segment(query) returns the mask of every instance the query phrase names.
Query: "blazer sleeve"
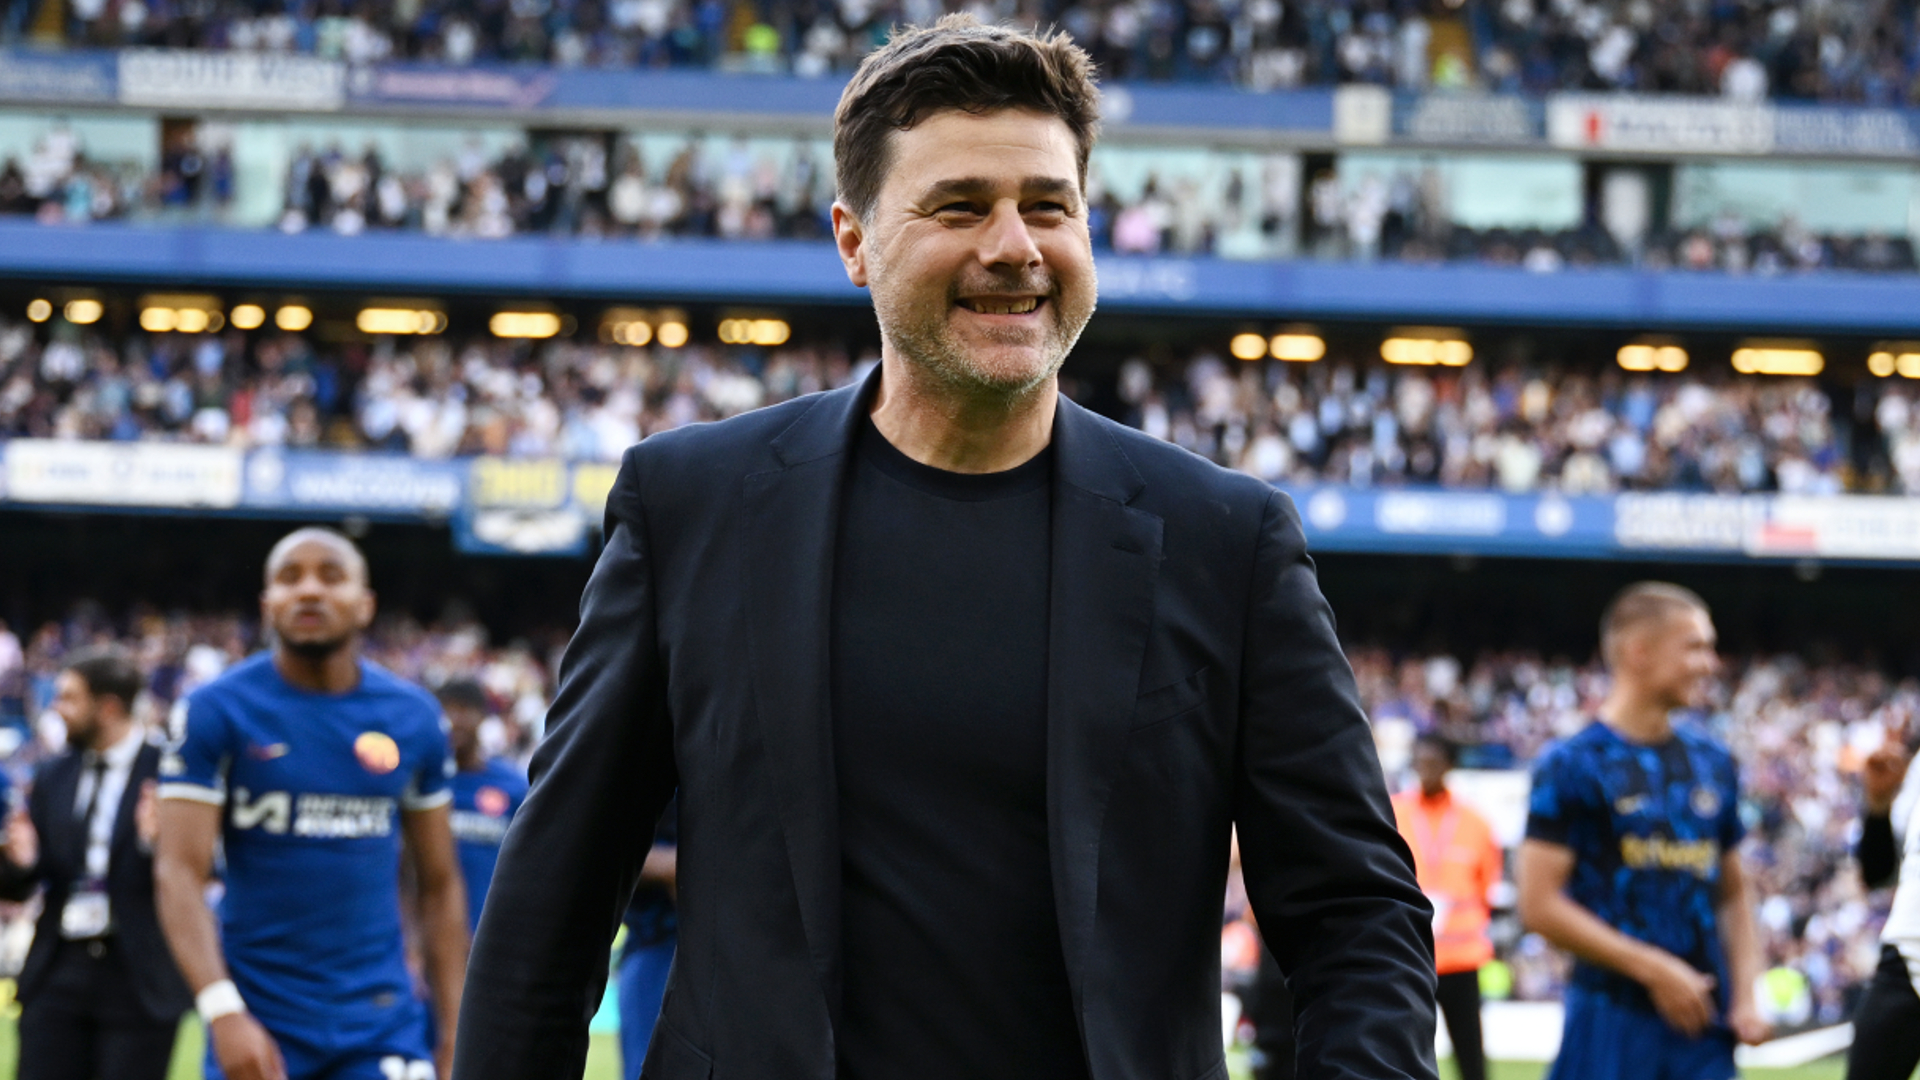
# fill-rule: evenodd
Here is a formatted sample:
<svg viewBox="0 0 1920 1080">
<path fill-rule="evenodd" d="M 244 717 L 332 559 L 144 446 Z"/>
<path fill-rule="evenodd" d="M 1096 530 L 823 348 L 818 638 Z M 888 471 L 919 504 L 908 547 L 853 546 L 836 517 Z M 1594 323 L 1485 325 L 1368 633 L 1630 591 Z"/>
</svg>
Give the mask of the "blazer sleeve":
<svg viewBox="0 0 1920 1080">
<path fill-rule="evenodd" d="M 611 943 L 650 843 L 655 823 L 677 783 L 655 624 L 653 569 L 648 555 L 635 452 L 630 450 L 608 499 L 603 550 L 583 594 L 580 624 L 564 655 L 544 741 L 532 759 L 529 791 L 504 840 L 471 955 L 458 1028 L 454 1080 L 512 1080 L 581 1074 L 588 1051 L 588 1022 L 602 1001 Z"/>
<path fill-rule="evenodd" d="M 1430 1080 L 1434 1077 L 1435 981 L 1430 906 L 1416 884 L 1411 853 L 1399 834 L 1354 678 L 1336 639 L 1332 612 L 1321 594 L 1292 500 L 1275 491 L 1265 507 L 1247 613 L 1235 803 L 1245 881 L 1259 927 L 1295 995 L 1298 1074 L 1303 1080 Z"/>
</svg>

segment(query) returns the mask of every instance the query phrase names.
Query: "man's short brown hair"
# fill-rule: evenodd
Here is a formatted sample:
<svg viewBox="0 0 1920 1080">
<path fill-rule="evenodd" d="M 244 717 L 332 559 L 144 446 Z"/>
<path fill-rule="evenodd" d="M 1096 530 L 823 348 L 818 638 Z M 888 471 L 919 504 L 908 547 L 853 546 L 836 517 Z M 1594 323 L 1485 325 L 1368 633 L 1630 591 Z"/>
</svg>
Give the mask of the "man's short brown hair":
<svg viewBox="0 0 1920 1080">
<path fill-rule="evenodd" d="M 115 645 L 89 647 L 69 654 L 62 665 L 63 669 L 74 673 L 86 687 L 89 694 L 95 698 L 110 697 L 118 699 L 127 715 L 131 715 L 143 681 L 139 668 L 127 652 Z"/>
<path fill-rule="evenodd" d="M 1697 593 L 1680 585 L 1656 581 L 1644 581 L 1628 586 L 1615 596 L 1603 614 L 1600 627 L 1603 657 L 1611 658 L 1614 646 L 1621 635 L 1639 625 L 1666 618 L 1675 612 L 1689 609 L 1705 613 L 1709 611 L 1708 605 Z"/>
<path fill-rule="evenodd" d="M 929 27 L 907 27 L 895 32 L 886 45 L 865 58 L 843 93 L 834 116 L 834 156 L 839 199 L 863 222 L 869 216 L 891 164 L 891 133 L 910 128 L 932 114 L 950 109 L 982 116 L 1014 107 L 1058 117 L 1065 122 L 1076 141 L 1080 185 L 1085 188 L 1088 160 L 1098 129 L 1098 97 L 1091 58 L 1062 31 L 1044 35 L 983 23 L 968 14 L 948 14 Z"/>
</svg>

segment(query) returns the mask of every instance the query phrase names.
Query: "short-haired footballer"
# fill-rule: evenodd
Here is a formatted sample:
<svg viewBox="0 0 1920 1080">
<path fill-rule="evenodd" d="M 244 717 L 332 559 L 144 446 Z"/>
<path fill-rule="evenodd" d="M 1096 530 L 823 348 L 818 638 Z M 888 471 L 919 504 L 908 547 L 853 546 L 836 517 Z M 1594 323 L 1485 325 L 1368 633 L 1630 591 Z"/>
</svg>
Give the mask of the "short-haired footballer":
<svg viewBox="0 0 1920 1080">
<path fill-rule="evenodd" d="M 358 656 L 358 643 L 375 610 L 364 558 L 348 539 L 325 529 L 301 529 L 280 540 L 268 558 L 261 616 L 273 632 L 273 650 L 244 661 L 190 696 L 176 715 L 175 742 L 162 766 L 161 817 L 155 872 L 160 920 L 209 1031 L 209 1080 L 428 1080 L 447 1075 L 470 930 L 449 823 L 449 750 L 434 697 Z M 428 1014 L 404 959 L 400 891 L 403 848 L 416 874 L 426 979 L 437 1010 L 438 1050 L 430 1044 Z M 217 841 L 224 847 L 224 891 L 218 926 L 204 900 Z"/>
<path fill-rule="evenodd" d="M 471 679 L 454 679 L 439 688 L 436 694 L 446 717 L 455 766 L 452 782 L 451 827 L 466 888 L 470 927 L 477 926 L 508 824 L 526 797 L 529 783 L 519 767 L 487 753 L 481 732 L 491 710 L 484 688 Z"/>
</svg>

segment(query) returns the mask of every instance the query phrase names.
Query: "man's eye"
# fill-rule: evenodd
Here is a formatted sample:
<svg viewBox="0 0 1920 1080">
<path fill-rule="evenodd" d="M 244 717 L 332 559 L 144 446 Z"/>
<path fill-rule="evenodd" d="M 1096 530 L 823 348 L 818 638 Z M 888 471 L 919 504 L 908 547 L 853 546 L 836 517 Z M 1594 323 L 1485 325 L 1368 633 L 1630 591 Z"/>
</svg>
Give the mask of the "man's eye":
<svg viewBox="0 0 1920 1080">
<path fill-rule="evenodd" d="M 980 213 L 980 208 L 974 204 L 963 202 L 954 202 L 941 207 L 935 212 L 943 214 L 972 214 L 976 215 Z"/>
</svg>

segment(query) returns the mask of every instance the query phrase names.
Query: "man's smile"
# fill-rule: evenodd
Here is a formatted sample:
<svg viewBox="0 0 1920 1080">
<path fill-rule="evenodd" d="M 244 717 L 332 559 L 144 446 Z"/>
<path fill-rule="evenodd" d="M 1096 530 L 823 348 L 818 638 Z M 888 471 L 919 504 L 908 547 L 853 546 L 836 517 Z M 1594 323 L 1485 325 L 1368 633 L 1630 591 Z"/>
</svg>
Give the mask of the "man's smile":
<svg viewBox="0 0 1920 1080">
<path fill-rule="evenodd" d="M 1044 297 L 1032 295 L 1022 296 L 985 296 L 962 298 L 957 301 L 960 306 L 977 314 L 1019 316 L 1030 315 L 1046 302 Z"/>
</svg>

